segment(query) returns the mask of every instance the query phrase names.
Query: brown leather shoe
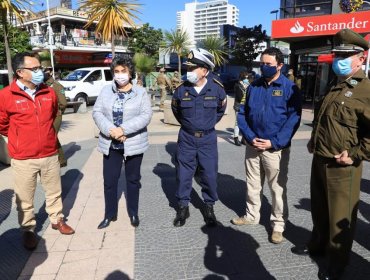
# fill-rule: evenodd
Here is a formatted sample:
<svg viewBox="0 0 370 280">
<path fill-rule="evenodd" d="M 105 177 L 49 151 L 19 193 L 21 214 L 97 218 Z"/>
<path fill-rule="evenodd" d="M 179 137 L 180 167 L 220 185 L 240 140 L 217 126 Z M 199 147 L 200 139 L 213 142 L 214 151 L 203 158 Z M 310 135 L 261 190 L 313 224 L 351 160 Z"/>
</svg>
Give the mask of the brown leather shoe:
<svg viewBox="0 0 370 280">
<path fill-rule="evenodd" d="M 56 223 L 58 224 L 52 224 L 52 229 L 57 230 L 59 230 L 61 234 L 70 235 L 75 233 L 75 231 L 69 226 L 65 223 L 63 219 L 61 219 Z"/>
<path fill-rule="evenodd" d="M 37 247 L 38 241 L 37 237 L 35 233 L 31 231 L 26 231 L 24 232 L 23 233 L 23 243 L 24 247 L 28 250 L 33 250 Z"/>
</svg>

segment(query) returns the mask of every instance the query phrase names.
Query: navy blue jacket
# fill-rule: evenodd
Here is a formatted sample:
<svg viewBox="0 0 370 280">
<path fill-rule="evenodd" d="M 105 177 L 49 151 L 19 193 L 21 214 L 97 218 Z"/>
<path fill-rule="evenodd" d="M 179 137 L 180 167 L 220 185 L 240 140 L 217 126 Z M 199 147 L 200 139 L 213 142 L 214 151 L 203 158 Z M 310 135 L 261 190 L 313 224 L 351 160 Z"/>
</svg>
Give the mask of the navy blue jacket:
<svg viewBox="0 0 370 280">
<path fill-rule="evenodd" d="M 221 83 L 209 77 L 206 84 L 198 95 L 194 87 L 194 85 L 187 81 L 180 85 L 174 92 L 172 100 L 172 110 L 176 118 L 184 130 L 189 132 L 200 131 L 207 131 L 213 129 L 218 121 L 221 119 L 225 111 L 226 105 L 226 94 Z"/>
<path fill-rule="evenodd" d="M 281 73 L 279 78 L 269 85 L 266 82 L 263 77 L 255 81 L 248 87 L 245 105 L 241 107 L 238 116 L 238 125 L 243 135 L 250 144 L 254 138 L 269 139 L 274 150 L 279 150 L 291 145 L 291 140 L 300 124 L 302 106 L 301 95 L 297 86 L 283 75 Z"/>
</svg>

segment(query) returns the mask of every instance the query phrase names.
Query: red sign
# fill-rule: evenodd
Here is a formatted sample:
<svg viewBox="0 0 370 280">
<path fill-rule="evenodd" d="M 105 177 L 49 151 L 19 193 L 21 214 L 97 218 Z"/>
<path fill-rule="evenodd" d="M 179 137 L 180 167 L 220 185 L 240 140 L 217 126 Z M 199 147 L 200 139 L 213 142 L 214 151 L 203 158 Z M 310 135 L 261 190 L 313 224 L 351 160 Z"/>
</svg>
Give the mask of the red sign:
<svg viewBox="0 0 370 280">
<path fill-rule="evenodd" d="M 334 35 L 341 29 L 348 28 L 360 33 L 366 33 L 370 32 L 370 11 L 363 12 L 358 12 L 346 14 L 340 14 L 306 17 L 289 19 L 277 20 L 272 21 L 272 38 L 276 39 L 294 37 L 306 37 L 311 36 Z"/>
</svg>

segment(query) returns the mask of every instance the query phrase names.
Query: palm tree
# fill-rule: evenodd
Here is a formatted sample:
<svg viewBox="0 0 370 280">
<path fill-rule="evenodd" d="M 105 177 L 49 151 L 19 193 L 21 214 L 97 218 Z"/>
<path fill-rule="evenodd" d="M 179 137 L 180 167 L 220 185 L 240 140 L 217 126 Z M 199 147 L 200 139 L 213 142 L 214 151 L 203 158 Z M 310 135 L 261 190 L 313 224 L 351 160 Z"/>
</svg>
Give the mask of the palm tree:
<svg viewBox="0 0 370 280">
<path fill-rule="evenodd" d="M 134 62 L 136 71 L 138 75 L 138 80 L 143 80 L 147 74 L 151 72 L 156 64 L 156 60 L 155 59 L 150 57 L 143 53 L 136 53 L 134 56 L 133 60 Z"/>
<path fill-rule="evenodd" d="M 214 57 L 215 66 L 218 67 L 222 65 L 227 62 L 226 56 L 227 58 L 228 54 L 225 50 L 227 43 L 225 39 L 214 36 L 207 36 L 206 38 L 198 43 L 198 46 L 207 50 L 211 53 Z"/>
<path fill-rule="evenodd" d="M 23 22 L 24 17 L 22 11 L 31 12 L 27 7 L 31 6 L 31 2 L 27 0 L 1 0 L 0 7 L 1 19 L 1 23 L 3 27 L 4 36 L 4 44 L 6 56 L 7 65 L 9 81 L 10 83 L 13 79 L 13 74 L 11 62 L 11 53 L 8 38 L 9 32 L 7 16 L 12 16 L 19 20 Z"/>
<path fill-rule="evenodd" d="M 118 0 L 81 0 L 81 9 L 83 9 L 91 16 L 85 26 L 86 28 L 96 23 L 95 32 L 101 34 L 104 41 L 111 40 L 112 58 L 115 56 L 115 37 L 118 35 L 127 36 L 127 34 L 124 25 L 135 26 L 133 19 L 139 19 L 134 13 L 138 13 L 138 9 L 141 5 L 135 0 L 126 1 Z"/>
<path fill-rule="evenodd" d="M 172 52 L 177 53 L 178 57 L 178 70 L 180 74 L 181 72 L 181 56 L 182 56 L 188 52 L 191 43 L 190 38 L 186 31 L 181 30 L 177 30 L 175 31 L 165 31 L 165 39 L 166 43 L 165 52 L 171 53 Z"/>
</svg>

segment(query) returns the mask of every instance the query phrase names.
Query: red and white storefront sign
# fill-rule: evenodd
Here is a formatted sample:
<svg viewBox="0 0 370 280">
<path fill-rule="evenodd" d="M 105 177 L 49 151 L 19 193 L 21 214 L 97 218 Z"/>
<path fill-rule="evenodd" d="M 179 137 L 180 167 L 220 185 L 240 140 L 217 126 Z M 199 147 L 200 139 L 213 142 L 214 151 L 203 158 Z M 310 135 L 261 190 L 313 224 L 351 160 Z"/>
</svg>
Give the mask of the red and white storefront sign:
<svg viewBox="0 0 370 280">
<path fill-rule="evenodd" d="M 347 28 L 351 29 L 359 33 L 370 33 L 370 11 L 366 11 L 362 12 L 358 12 L 346 14 L 340 14 L 306 17 L 289 19 L 277 20 L 272 21 L 272 38 L 275 39 L 298 37 L 306 37 L 328 35 L 333 35 L 342 29 Z"/>
</svg>

